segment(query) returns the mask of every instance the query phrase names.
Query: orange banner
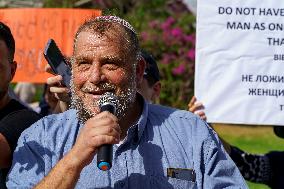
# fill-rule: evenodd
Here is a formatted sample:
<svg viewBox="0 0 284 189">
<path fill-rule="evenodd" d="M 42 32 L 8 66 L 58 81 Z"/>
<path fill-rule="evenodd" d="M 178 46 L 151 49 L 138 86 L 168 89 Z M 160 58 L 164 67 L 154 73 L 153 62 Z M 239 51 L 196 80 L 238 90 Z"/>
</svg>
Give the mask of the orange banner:
<svg viewBox="0 0 284 189">
<path fill-rule="evenodd" d="M 48 9 L 26 8 L 24 9 L 0 9 L 0 20 L 9 26 L 14 36 L 16 43 L 15 61 L 19 64 L 13 82 L 23 81 L 37 83 L 45 83 L 49 74 L 45 73 L 44 68 L 47 63 L 43 55 L 44 48 L 49 38 L 53 38 L 64 55 L 70 56 L 72 54 L 73 46 L 73 38 L 80 24 L 90 17 L 102 15 L 100 10 L 82 9 Z"/>
</svg>

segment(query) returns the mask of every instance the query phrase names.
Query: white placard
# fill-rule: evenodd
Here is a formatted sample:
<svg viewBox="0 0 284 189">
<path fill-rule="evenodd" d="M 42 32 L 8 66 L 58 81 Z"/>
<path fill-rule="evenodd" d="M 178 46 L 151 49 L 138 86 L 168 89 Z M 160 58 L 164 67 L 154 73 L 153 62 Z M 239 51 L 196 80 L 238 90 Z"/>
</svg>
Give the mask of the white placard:
<svg viewBox="0 0 284 189">
<path fill-rule="evenodd" d="M 197 7 L 197 31 L 195 85 L 195 94 L 199 101 L 203 102 L 208 121 L 214 123 L 256 124 L 265 125 L 284 125 L 284 1 L 274 0 L 263 1 L 255 0 L 235 0 L 231 1 L 225 0 L 198 0 Z"/>
</svg>

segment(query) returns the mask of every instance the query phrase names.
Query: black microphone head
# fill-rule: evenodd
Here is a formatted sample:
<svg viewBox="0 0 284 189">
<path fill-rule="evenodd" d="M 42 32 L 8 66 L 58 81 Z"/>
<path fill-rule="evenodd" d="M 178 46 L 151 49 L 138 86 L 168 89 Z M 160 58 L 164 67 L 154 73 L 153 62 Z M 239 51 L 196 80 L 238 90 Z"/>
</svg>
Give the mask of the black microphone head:
<svg viewBox="0 0 284 189">
<path fill-rule="evenodd" d="M 108 92 L 103 95 L 102 96 L 99 101 L 100 109 L 101 112 L 106 111 L 108 111 L 113 114 L 116 115 L 116 109 L 118 102 L 118 98 L 112 93 Z"/>
</svg>

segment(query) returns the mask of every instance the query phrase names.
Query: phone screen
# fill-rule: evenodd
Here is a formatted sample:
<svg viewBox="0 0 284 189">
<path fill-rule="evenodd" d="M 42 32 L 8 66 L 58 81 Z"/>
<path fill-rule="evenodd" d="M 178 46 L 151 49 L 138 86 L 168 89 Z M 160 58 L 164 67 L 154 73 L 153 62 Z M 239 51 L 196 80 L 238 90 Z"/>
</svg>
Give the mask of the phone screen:
<svg viewBox="0 0 284 189">
<path fill-rule="evenodd" d="M 63 78 L 63 84 L 69 88 L 70 88 L 71 70 L 69 66 L 68 66 L 64 57 L 57 46 L 54 40 L 53 39 L 49 39 L 45 49 L 44 54 L 45 57 L 52 69 L 55 74 L 58 74 L 62 76 Z"/>
</svg>

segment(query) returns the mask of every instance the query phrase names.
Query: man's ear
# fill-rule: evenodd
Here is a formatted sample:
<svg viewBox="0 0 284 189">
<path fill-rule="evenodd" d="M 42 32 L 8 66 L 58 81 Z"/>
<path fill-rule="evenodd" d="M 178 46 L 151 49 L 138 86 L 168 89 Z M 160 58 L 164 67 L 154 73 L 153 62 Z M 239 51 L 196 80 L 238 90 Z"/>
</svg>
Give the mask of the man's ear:
<svg viewBox="0 0 284 189">
<path fill-rule="evenodd" d="M 17 66 L 17 62 L 15 61 L 14 60 L 11 64 L 11 80 L 12 80 L 16 72 Z"/>
<path fill-rule="evenodd" d="M 142 82 L 146 66 L 146 60 L 145 62 L 144 58 L 140 57 L 137 63 L 136 68 L 136 80 L 137 86 L 140 86 Z"/>
</svg>

